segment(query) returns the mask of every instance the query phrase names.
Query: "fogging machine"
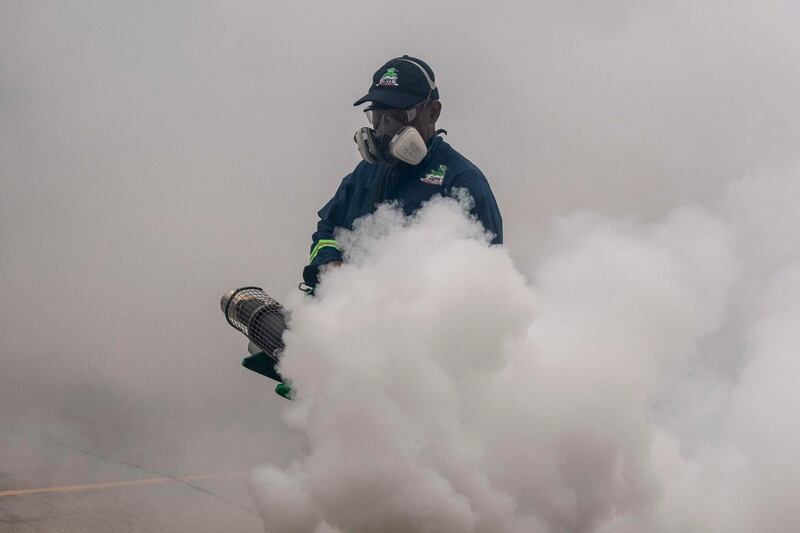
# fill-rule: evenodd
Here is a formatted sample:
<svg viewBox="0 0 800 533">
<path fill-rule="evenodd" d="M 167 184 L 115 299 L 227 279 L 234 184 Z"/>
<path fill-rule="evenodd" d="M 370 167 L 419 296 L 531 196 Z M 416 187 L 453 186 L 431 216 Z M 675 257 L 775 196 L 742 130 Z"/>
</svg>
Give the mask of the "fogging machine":
<svg viewBox="0 0 800 533">
<path fill-rule="evenodd" d="M 244 287 L 226 292 L 221 299 L 221 309 L 230 325 L 244 334 L 250 341 L 248 348 L 250 355 L 242 359 L 242 365 L 248 369 L 279 382 L 275 390 L 279 395 L 289 398 L 292 390 L 275 368 L 284 350 L 283 334 L 286 330 L 289 316 L 288 311 L 277 301 L 268 295 L 261 287 Z"/>
</svg>

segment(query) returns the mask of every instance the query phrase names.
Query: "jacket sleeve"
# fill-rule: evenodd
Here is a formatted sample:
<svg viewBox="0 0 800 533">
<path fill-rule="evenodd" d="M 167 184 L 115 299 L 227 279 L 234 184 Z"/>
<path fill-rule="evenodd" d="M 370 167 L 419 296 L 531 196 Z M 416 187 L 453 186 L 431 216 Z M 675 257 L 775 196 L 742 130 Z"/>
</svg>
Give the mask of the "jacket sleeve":
<svg viewBox="0 0 800 533">
<path fill-rule="evenodd" d="M 310 251 L 309 265 L 318 267 L 332 261 L 340 261 L 342 257 L 341 249 L 334 237 L 335 228 L 344 226 L 346 216 L 351 195 L 352 183 L 352 174 L 348 174 L 343 180 L 335 194 L 318 212 L 319 219 L 317 230 L 313 233 Z"/>
<path fill-rule="evenodd" d="M 471 212 L 476 216 L 486 230 L 490 232 L 493 236 L 491 244 L 503 244 L 503 235 L 502 218 L 496 200 L 486 179 L 481 173 L 465 181 L 461 186 L 467 188 L 474 200 L 475 204 Z"/>
</svg>

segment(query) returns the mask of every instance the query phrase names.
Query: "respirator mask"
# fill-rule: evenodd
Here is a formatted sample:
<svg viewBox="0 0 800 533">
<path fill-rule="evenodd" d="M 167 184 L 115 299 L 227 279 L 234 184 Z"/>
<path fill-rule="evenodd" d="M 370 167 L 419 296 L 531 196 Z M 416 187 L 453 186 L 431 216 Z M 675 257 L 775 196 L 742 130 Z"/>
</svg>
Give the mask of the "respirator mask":
<svg viewBox="0 0 800 533">
<path fill-rule="evenodd" d="M 415 127 L 410 125 L 428 102 L 427 98 L 422 105 L 407 109 L 397 109 L 372 107 L 365 111 L 368 120 L 373 127 L 362 127 L 356 133 L 354 138 L 363 159 L 368 163 L 375 164 L 382 162 L 391 164 L 401 162 L 411 165 L 417 165 L 422 161 L 427 153 L 427 145 Z"/>
</svg>

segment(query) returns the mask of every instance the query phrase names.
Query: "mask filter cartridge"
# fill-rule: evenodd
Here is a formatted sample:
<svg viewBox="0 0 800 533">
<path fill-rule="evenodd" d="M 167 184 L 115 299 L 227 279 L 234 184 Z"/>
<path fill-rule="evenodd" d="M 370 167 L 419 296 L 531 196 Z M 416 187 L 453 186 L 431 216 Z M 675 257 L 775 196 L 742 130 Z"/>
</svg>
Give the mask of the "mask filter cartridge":
<svg viewBox="0 0 800 533">
<path fill-rule="evenodd" d="M 419 164 L 424 158 L 427 152 L 426 145 L 418 131 L 414 127 L 408 126 L 401 130 L 391 139 L 388 149 L 390 155 L 396 159 L 413 166 Z"/>
</svg>

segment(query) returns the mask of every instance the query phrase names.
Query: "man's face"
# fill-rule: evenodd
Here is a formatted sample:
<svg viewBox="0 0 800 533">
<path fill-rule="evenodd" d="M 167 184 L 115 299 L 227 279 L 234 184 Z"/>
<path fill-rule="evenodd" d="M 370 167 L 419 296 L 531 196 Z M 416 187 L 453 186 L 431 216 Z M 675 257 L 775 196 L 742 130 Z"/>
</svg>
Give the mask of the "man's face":
<svg viewBox="0 0 800 533">
<path fill-rule="evenodd" d="M 370 107 L 367 111 L 367 117 L 379 137 L 390 138 L 403 128 L 407 126 L 413 126 L 415 127 L 424 104 L 420 104 L 408 109 L 404 109 L 390 108 L 377 105 Z"/>
<path fill-rule="evenodd" d="M 435 123 L 441 108 L 440 102 L 436 101 L 426 102 L 408 109 L 398 109 L 373 106 L 368 109 L 368 118 L 379 137 L 391 138 L 404 127 L 412 126 L 419 132 L 423 139 L 427 139 L 433 134 Z"/>
</svg>

